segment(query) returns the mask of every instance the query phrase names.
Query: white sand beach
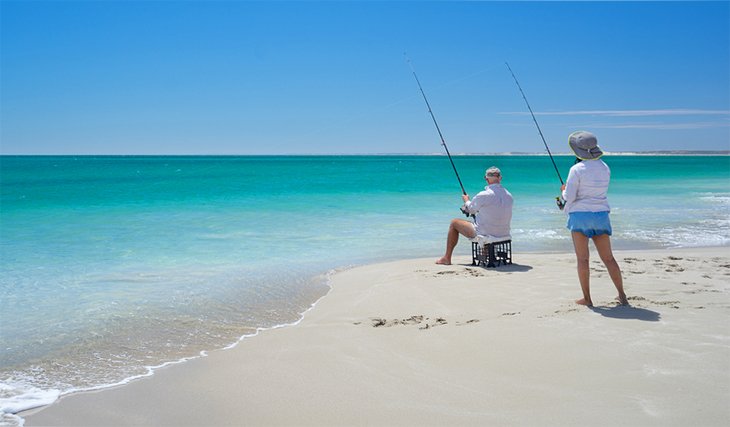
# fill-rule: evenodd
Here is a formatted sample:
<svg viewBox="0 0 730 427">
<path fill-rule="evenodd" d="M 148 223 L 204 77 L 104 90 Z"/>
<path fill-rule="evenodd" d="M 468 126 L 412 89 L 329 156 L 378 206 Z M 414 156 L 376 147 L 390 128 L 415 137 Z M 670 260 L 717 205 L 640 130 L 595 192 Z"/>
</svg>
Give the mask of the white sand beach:
<svg viewBox="0 0 730 427">
<path fill-rule="evenodd" d="M 336 273 L 331 280 L 332 289 L 297 325 L 264 331 L 230 349 L 211 352 L 208 356 L 160 369 L 152 376 L 115 388 L 66 396 L 48 407 L 25 413 L 27 426 L 331 425 L 527 425 L 718 426 L 730 423 L 730 247 L 616 252 L 631 306 L 616 306 L 614 288 L 596 254 L 591 260 L 593 309 L 574 304 L 580 295 L 573 254 L 514 254 L 515 265 L 491 269 L 470 266 L 470 259 L 457 256 L 455 266 L 434 265 L 434 259 L 414 259 L 357 267 Z"/>
</svg>

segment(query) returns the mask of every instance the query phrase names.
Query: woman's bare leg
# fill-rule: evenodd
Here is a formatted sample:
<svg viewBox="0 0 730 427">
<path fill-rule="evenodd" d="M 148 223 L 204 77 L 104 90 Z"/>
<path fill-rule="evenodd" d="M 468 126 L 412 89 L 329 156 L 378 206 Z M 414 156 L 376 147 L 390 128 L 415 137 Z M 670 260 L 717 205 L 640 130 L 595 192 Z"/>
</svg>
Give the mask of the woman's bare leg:
<svg viewBox="0 0 730 427">
<path fill-rule="evenodd" d="M 454 248 L 456 247 L 460 233 L 468 238 L 473 238 L 477 236 L 472 222 L 460 219 L 453 219 L 450 224 L 447 236 L 447 241 L 445 255 L 436 261 L 437 264 L 451 265 L 451 260 Z"/>
<path fill-rule="evenodd" d="M 623 288 L 622 274 L 619 266 L 612 253 L 610 238 L 607 234 L 593 236 L 593 241 L 601 259 L 606 267 L 611 278 L 618 292 L 618 300 L 620 304 L 627 305 L 628 301 Z"/>
<path fill-rule="evenodd" d="M 589 238 L 580 232 L 571 232 L 576 255 L 577 265 L 577 270 L 580 284 L 583 295 L 583 299 L 576 300 L 576 303 L 582 305 L 593 306 L 590 294 L 590 276 L 589 253 Z"/>
</svg>

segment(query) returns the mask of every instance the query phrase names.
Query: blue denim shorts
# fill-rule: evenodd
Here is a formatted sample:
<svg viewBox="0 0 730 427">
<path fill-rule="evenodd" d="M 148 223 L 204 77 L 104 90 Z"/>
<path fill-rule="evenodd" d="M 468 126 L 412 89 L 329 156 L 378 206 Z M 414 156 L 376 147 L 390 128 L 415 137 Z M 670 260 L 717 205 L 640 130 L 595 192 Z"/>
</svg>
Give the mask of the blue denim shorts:
<svg viewBox="0 0 730 427">
<path fill-rule="evenodd" d="M 572 232 L 579 232 L 590 238 L 596 235 L 606 234 L 610 236 L 612 233 L 612 229 L 608 211 L 604 211 L 600 212 L 570 212 L 567 222 L 567 228 Z"/>
</svg>

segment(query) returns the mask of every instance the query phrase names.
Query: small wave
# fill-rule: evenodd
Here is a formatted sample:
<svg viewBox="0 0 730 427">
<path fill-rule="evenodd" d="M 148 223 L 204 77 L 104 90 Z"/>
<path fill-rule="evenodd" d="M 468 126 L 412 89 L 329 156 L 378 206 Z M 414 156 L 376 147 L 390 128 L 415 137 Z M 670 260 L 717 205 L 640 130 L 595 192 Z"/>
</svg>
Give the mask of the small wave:
<svg viewBox="0 0 730 427">
<path fill-rule="evenodd" d="M 14 385 L 4 383 L 0 383 L 0 425 L 17 426 L 24 426 L 24 418 L 14 415 L 20 412 L 48 405 L 57 400 L 62 393 L 58 390 L 43 390 L 33 387 L 29 387 L 18 384 Z"/>
<path fill-rule="evenodd" d="M 630 241 L 638 241 L 645 242 L 649 244 L 657 244 L 661 247 L 677 247 L 675 248 L 687 247 L 730 246 L 730 230 L 727 223 L 723 225 L 719 223 L 721 221 L 713 221 L 713 224 L 708 224 L 703 227 L 691 227 L 683 226 L 670 228 L 666 228 L 661 230 L 627 230 L 620 233 L 617 237 Z"/>
<path fill-rule="evenodd" d="M 204 351 L 197 356 L 182 358 L 178 360 L 166 362 L 158 365 L 145 367 L 145 373 L 128 377 L 115 383 L 98 385 L 90 387 L 72 388 L 65 390 L 51 389 L 45 390 L 30 386 L 21 381 L 10 381 L 6 383 L 0 383 L 0 412 L 2 416 L 3 426 L 6 422 L 10 425 L 24 426 L 24 419 L 15 414 L 51 404 L 61 397 L 73 393 L 93 391 L 124 385 L 138 379 L 150 376 L 158 369 L 198 358 L 208 356 Z"/>
<path fill-rule="evenodd" d="M 527 236 L 532 240 L 540 239 L 551 240 L 565 240 L 569 238 L 569 233 L 551 229 L 513 229 L 512 235 L 516 237 Z"/>
<path fill-rule="evenodd" d="M 710 194 L 705 194 L 698 196 L 699 200 L 710 203 L 714 205 L 718 205 L 722 207 L 726 207 L 730 206 L 730 195 L 722 194 L 718 194 L 708 193 Z"/>
</svg>

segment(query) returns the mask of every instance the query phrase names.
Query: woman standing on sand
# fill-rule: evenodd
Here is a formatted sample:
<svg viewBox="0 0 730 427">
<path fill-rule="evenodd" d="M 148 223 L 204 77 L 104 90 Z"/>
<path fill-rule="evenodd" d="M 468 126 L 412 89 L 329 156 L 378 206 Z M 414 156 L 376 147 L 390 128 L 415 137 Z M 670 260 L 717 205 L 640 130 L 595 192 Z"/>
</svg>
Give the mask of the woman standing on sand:
<svg viewBox="0 0 730 427">
<path fill-rule="evenodd" d="M 610 168 L 599 158 L 604 154 L 597 144 L 597 138 L 591 132 L 577 131 L 569 135 L 569 145 L 577 157 L 576 164 L 572 166 L 565 184 L 561 187 L 562 195 L 566 202 L 565 210 L 568 215 L 567 227 L 571 232 L 577 260 L 577 271 L 583 295 L 576 303 L 588 306 L 593 306 L 590 294 L 589 240 L 593 240 L 595 246 L 618 292 L 618 300 L 620 304 L 629 304 L 624 292 L 621 270 L 612 253 L 610 238 L 612 231 L 609 216 L 610 208 L 606 197 L 610 180 Z"/>
</svg>

